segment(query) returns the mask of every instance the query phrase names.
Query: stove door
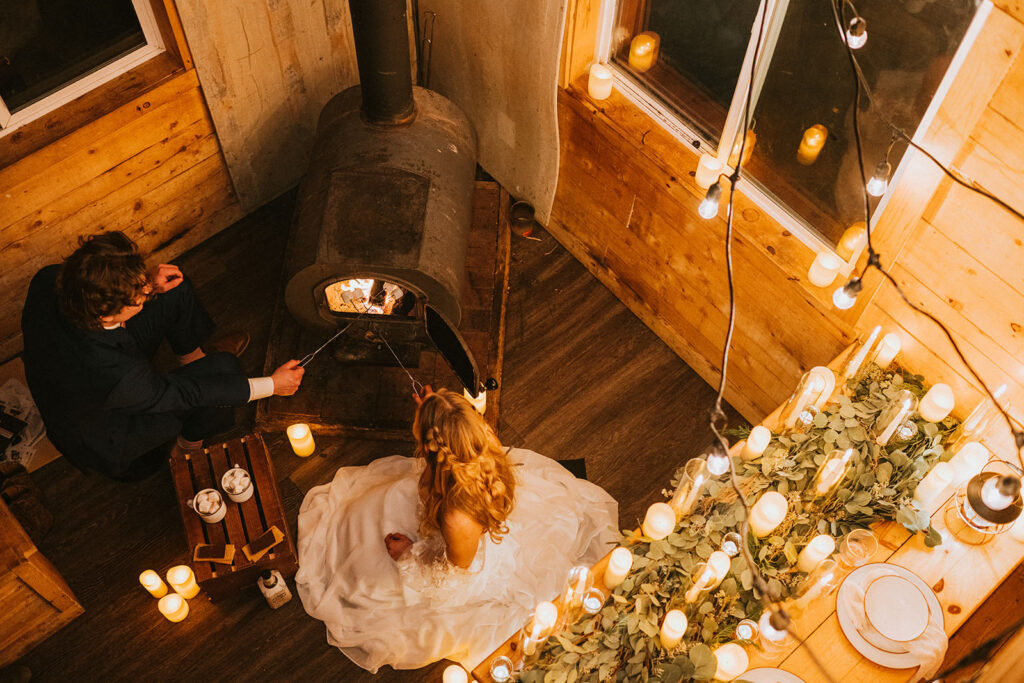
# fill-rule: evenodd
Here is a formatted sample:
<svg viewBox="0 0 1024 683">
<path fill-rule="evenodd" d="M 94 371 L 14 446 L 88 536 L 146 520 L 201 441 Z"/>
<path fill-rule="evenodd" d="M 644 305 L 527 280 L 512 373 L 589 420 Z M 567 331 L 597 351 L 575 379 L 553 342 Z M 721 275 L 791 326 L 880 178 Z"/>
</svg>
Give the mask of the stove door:
<svg viewBox="0 0 1024 683">
<path fill-rule="evenodd" d="M 480 386 L 479 372 L 478 367 L 467 344 L 458 331 L 441 312 L 428 304 L 424 306 L 424 322 L 427 334 L 453 371 L 468 391 L 473 397 L 477 396 Z"/>
</svg>

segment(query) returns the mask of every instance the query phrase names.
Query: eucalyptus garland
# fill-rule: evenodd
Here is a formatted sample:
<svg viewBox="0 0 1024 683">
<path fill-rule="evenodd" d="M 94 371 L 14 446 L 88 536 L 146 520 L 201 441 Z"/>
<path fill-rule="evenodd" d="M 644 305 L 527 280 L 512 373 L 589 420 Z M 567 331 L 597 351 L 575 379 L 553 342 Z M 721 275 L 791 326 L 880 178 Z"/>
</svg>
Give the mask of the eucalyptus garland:
<svg viewBox="0 0 1024 683">
<path fill-rule="evenodd" d="M 730 572 L 720 585 L 695 603 L 687 604 L 682 596 L 692 584 L 697 566 L 720 547 L 724 534 L 738 530 L 745 514 L 732 488 L 722 479 L 706 483 L 706 494 L 694 514 L 680 520 L 673 534 L 657 542 L 631 531 L 623 531 L 620 543 L 633 551 L 633 568 L 600 613 L 583 619 L 552 636 L 527 663 L 520 680 L 529 683 L 559 683 L 625 681 L 672 683 L 682 680 L 711 681 L 717 666 L 711 646 L 735 640 L 735 628 L 742 619 L 758 620 L 764 610 L 742 555 L 732 558 Z M 750 551 L 776 600 L 793 598 L 808 575 L 796 570 L 797 553 L 816 535 L 829 532 L 838 541 L 849 532 L 881 520 L 895 520 L 912 532 L 924 532 L 927 545 L 940 544 L 941 536 L 930 527 L 928 513 L 916 510 L 911 500 L 915 486 L 937 460 L 952 456 L 943 451 L 942 442 L 958 425 L 951 417 L 937 425 L 914 417 L 917 433 L 908 440 L 878 446 L 870 436 L 875 420 L 900 390 L 909 390 L 920 398 L 924 393 L 922 377 L 870 366 L 865 376 L 850 384 L 848 392 L 815 416 L 812 425 L 804 432 L 775 435 L 760 458 L 738 465 L 743 492 L 751 503 L 770 487 L 788 498 L 788 516 L 768 538 L 749 537 Z M 853 448 L 855 452 L 845 477 L 834 492 L 809 510 L 804 493 L 831 450 Z M 659 638 L 661 620 L 669 609 L 682 609 L 690 622 L 682 643 L 671 651 L 664 650 Z M 735 435 L 746 436 L 746 428 Z"/>
</svg>

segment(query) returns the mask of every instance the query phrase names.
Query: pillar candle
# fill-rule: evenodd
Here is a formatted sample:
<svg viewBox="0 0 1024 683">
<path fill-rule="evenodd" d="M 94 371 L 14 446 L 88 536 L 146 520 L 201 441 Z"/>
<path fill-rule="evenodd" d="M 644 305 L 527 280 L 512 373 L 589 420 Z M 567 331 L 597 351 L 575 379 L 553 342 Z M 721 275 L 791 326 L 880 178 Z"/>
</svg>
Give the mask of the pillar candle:
<svg viewBox="0 0 1024 683">
<path fill-rule="evenodd" d="M 837 449 L 830 452 L 828 459 L 824 462 L 815 476 L 814 487 L 814 495 L 818 497 L 825 496 L 842 481 L 848 469 L 850 460 L 855 452 L 853 448 L 842 451 Z"/>
<path fill-rule="evenodd" d="M 822 379 L 822 387 L 818 397 L 814 400 L 813 405 L 819 412 L 826 406 L 834 393 L 837 381 L 835 373 L 829 368 L 825 366 L 815 366 L 808 372 Z"/>
<path fill-rule="evenodd" d="M 628 60 L 629 66 L 636 71 L 641 72 L 645 72 L 653 66 L 655 60 L 657 47 L 657 40 L 649 33 L 641 33 L 634 37 L 631 42 Z"/>
<path fill-rule="evenodd" d="M 867 228 L 865 222 L 860 221 L 852 224 L 842 235 L 839 242 L 836 247 L 836 252 L 839 257 L 849 262 L 857 260 L 867 241 Z"/>
<path fill-rule="evenodd" d="M 801 551 L 798 556 L 797 565 L 798 570 L 809 574 L 820 562 L 828 557 L 835 549 L 835 540 L 829 535 L 823 534 L 814 537 Z"/>
<path fill-rule="evenodd" d="M 940 382 L 931 387 L 921 400 L 918 407 L 918 411 L 922 418 L 929 422 L 936 423 L 940 422 L 953 410 L 955 403 L 952 389 L 947 385 Z"/>
<path fill-rule="evenodd" d="M 524 640 L 523 650 L 526 655 L 531 655 L 535 652 L 537 644 L 547 638 L 558 619 L 558 608 L 551 602 L 545 601 L 537 604 L 532 617 L 526 629 L 528 637 Z"/>
<path fill-rule="evenodd" d="M 816 124 L 805 130 L 797 154 L 797 160 L 803 165 L 810 165 L 815 162 L 827 140 L 828 131 L 826 127 L 820 124 Z"/>
<path fill-rule="evenodd" d="M 859 372 L 881 332 L 881 326 L 876 326 L 862 343 L 853 350 L 845 366 L 842 377 L 846 380 L 855 378 Z"/>
<path fill-rule="evenodd" d="M 632 552 L 626 548 L 619 547 L 612 551 L 607 567 L 604 574 L 604 582 L 606 587 L 611 590 L 617 586 L 624 580 L 631 568 L 633 560 Z"/>
<path fill-rule="evenodd" d="M 932 469 L 918 484 L 914 492 L 914 499 L 920 503 L 923 507 L 928 508 L 938 495 L 952 482 L 954 474 L 953 466 L 946 462 L 937 462 Z"/>
<path fill-rule="evenodd" d="M 662 645 L 666 650 L 670 650 L 678 646 L 688 626 L 688 621 L 686 616 L 681 610 L 670 610 L 664 617 L 660 631 L 660 640 Z"/>
<path fill-rule="evenodd" d="M 597 100 L 602 100 L 607 98 L 611 95 L 613 84 L 613 74 L 611 70 L 603 64 L 596 63 L 590 66 L 588 82 L 588 92 L 591 98 Z"/>
<path fill-rule="evenodd" d="M 154 598 L 160 598 L 167 594 L 168 590 L 167 586 L 155 571 L 151 570 L 144 570 L 139 577 L 139 581 Z"/>
<path fill-rule="evenodd" d="M 653 540 L 660 540 L 668 536 L 674 530 L 676 522 L 675 511 L 666 503 L 660 502 L 652 504 L 648 509 L 642 527 L 643 534 Z"/>
<path fill-rule="evenodd" d="M 710 188 L 718 180 L 723 168 L 723 163 L 713 156 L 709 154 L 702 154 L 698 162 L 695 177 L 696 182 L 698 186 L 704 189 Z"/>
<path fill-rule="evenodd" d="M 784 519 L 788 510 L 788 502 L 782 494 L 774 491 L 768 491 L 762 495 L 751 509 L 749 523 L 751 531 L 758 537 L 764 537 L 771 533 Z"/>
<path fill-rule="evenodd" d="M 718 663 L 714 678 L 723 681 L 731 681 L 745 672 L 750 664 L 746 651 L 740 646 L 734 643 L 727 643 L 716 648 L 713 652 Z"/>
<path fill-rule="evenodd" d="M 196 582 L 194 574 L 190 567 L 183 565 L 178 565 L 168 570 L 167 575 L 167 581 L 174 590 L 184 598 L 190 599 L 196 596 L 199 592 L 200 588 Z"/>
<path fill-rule="evenodd" d="M 182 596 L 176 593 L 171 593 L 160 598 L 158 605 L 158 609 L 165 618 L 173 623 L 180 622 L 186 618 L 189 612 L 188 602 Z"/>
<path fill-rule="evenodd" d="M 769 444 L 771 439 L 771 433 L 769 429 L 763 426 L 759 425 L 752 428 L 748 437 L 745 441 L 741 454 L 741 458 L 745 461 L 749 461 L 761 456 Z"/>
<path fill-rule="evenodd" d="M 828 251 L 822 251 L 817 254 L 808 271 L 808 279 L 815 287 L 827 287 L 832 284 L 840 270 L 842 262 L 836 255 Z"/>
<path fill-rule="evenodd" d="M 286 431 L 289 441 L 294 452 L 301 457 L 306 457 L 312 454 L 315 448 L 315 444 L 310 429 L 308 425 L 304 423 L 298 423 L 289 426 Z"/>
<path fill-rule="evenodd" d="M 977 442 L 968 442 L 960 448 L 949 462 L 953 469 L 953 481 L 958 485 L 963 483 L 979 473 L 991 457 L 989 451 L 981 444 Z"/>
<path fill-rule="evenodd" d="M 873 362 L 881 368 L 886 370 L 893 361 L 901 349 L 901 342 L 897 333 L 889 333 L 884 336 L 879 343 L 874 355 Z"/>
<path fill-rule="evenodd" d="M 756 144 L 757 136 L 753 130 L 748 129 L 744 137 L 737 137 L 730 155 L 728 162 L 729 165 L 735 167 L 738 163 L 742 166 L 746 164 L 751 156 Z M 740 151 L 742 145 L 743 151 L 742 159 L 740 159 Z"/>
<path fill-rule="evenodd" d="M 451 664 L 443 671 L 443 683 L 468 683 L 469 679 L 468 673 L 466 671 L 463 667 L 457 664 Z"/>
</svg>

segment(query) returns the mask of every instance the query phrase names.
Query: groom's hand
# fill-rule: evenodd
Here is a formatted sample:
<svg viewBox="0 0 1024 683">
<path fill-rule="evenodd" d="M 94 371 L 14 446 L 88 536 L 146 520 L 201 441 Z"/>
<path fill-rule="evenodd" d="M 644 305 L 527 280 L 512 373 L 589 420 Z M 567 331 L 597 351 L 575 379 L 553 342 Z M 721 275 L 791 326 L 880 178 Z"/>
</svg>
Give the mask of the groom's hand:
<svg viewBox="0 0 1024 683">
<path fill-rule="evenodd" d="M 180 284 L 183 280 L 183 275 L 181 271 L 177 266 L 169 264 L 160 264 L 152 269 L 149 274 L 149 283 L 154 293 L 159 294 L 167 292 Z"/>
<path fill-rule="evenodd" d="M 305 369 L 300 366 L 298 360 L 290 360 L 278 368 L 271 376 L 274 383 L 274 395 L 285 396 L 293 395 L 299 389 Z"/>
</svg>

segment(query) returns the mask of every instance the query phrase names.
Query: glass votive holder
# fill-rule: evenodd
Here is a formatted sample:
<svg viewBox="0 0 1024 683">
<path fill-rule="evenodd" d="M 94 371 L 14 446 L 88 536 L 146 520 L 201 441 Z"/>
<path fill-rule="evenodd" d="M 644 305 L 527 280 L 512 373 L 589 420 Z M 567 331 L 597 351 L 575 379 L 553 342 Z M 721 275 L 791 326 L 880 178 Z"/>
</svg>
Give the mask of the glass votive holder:
<svg viewBox="0 0 1024 683">
<path fill-rule="evenodd" d="M 597 614 L 603 607 L 605 600 L 604 594 L 600 589 L 591 587 L 584 593 L 581 605 L 584 613 L 591 616 Z"/>
<path fill-rule="evenodd" d="M 755 642 L 757 641 L 759 634 L 759 627 L 757 622 L 749 619 L 743 619 L 737 624 L 734 635 L 737 640 Z"/>
<path fill-rule="evenodd" d="M 850 569 L 854 569 L 872 561 L 878 549 L 878 539 L 872 531 L 865 529 L 854 529 L 844 537 L 839 546 L 839 552 L 838 556 L 841 564 Z"/>
<path fill-rule="evenodd" d="M 721 544 L 721 549 L 725 554 L 731 558 L 738 556 L 741 551 L 742 537 L 737 532 L 729 532 L 723 536 Z"/>
<path fill-rule="evenodd" d="M 693 458 L 686 463 L 680 476 L 680 480 L 671 498 L 668 503 L 675 513 L 678 519 L 688 516 L 693 512 L 702 496 L 704 484 L 712 477 L 707 466 L 707 461 L 703 458 Z"/>
<path fill-rule="evenodd" d="M 505 656 L 499 656 L 492 661 L 489 668 L 489 673 L 492 680 L 496 683 L 505 683 L 511 680 L 514 672 L 514 665 L 511 659 Z"/>
<path fill-rule="evenodd" d="M 766 610 L 760 618 L 758 623 L 759 639 L 761 645 L 764 651 L 769 654 L 781 651 L 794 643 L 795 639 L 786 629 L 778 630 L 771 623 L 772 612 Z"/>
</svg>

